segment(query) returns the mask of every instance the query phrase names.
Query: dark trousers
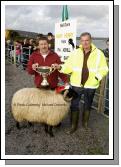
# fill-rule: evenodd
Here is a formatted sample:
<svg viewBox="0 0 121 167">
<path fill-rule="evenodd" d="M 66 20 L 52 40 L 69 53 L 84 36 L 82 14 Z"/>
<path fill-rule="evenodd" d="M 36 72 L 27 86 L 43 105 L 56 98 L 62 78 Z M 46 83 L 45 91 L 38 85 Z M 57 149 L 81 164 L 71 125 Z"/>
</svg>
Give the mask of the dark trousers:
<svg viewBox="0 0 121 167">
<path fill-rule="evenodd" d="M 72 112 L 79 111 L 79 105 L 81 98 L 82 94 L 84 94 L 84 111 L 92 109 L 91 108 L 91 107 L 95 93 L 96 89 L 92 89 L 88 88 L 78 87 L 72 86 L 72 89 L 79 95 L 77 97 L 72 99 L 70 108 Z"/>
</svg>

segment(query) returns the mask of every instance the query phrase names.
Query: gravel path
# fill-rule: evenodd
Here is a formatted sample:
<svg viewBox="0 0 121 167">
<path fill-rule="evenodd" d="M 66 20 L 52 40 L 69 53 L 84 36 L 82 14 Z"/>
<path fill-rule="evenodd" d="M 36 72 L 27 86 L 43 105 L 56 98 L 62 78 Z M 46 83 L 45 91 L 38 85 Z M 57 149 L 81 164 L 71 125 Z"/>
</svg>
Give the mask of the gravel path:
<svg viewBox="0 0 121 167">
<path fill-rule="evenodd" d="M 69 116 L 63 121 L 61 127 L 57 128 L 54 128 L 53 130 L 55 137 L 51 138 L 47 135 L 45 134 L 43 125 L 39 124 L 34 124 L 34 126 L 30 127 L 28 127 L 27 123 L 22 123 L 22 127 L 19 131 L 15 126 L 15 122 L 10 112 L 10 106 L 12 97 L 15 92 L 20 89 L 26 87 L 34 87 L 33 78 L 34 77 L 29 75 L 24 71 L 16 68 L 15 65 L 12 65 L 6 61 L 6 84 L 5 82 L 6 88 L 6 96 L 5 101 L 6 105 L 5 118 L 6 135 L 5 142 L 6 142 L 5 147 L 6 145 L 5 151 L 7 155 L 37 155 L 56 154 L 65 155 L 69 154 L 74 155 L 74 154 L 78 155 L 87 154 L 93 155 L 92 154 L 100 155 L 103 154 L 107 154 L 109 153 L 108 124 L 109 123 L 108 118 L 105 117 L 101 114 L 97 114 L 96 111 L 92 110 L 91 112 L 90 119 L 89 123 L 90 129 L 86 130 L 82 128 L 81 123 L 81 111 L 80 113 L 79 129 L 73 134 L 71 135 L 66 134 L 66 132 L 70 127 Z"/>
</svg>

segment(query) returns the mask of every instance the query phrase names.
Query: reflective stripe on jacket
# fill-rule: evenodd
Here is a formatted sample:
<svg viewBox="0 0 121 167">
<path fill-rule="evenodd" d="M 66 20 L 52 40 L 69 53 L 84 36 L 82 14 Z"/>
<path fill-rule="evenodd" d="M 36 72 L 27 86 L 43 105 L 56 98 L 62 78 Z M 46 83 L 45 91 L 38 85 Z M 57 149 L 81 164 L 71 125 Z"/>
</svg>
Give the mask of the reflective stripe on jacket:
<svg viewBox="0 0 121 167">
<path fill-rule="evenodd" d="M 91 44 L 92 50 L 91 48 L 91 52 L 87 61 L 87 66 L 89 70 L 89 76 L 84 86 L 86 88 L 98 88 L 99 86 L 99 84 L 103 77 L 107 75 L 108 71 L 108 67 L 107 64 L 106 59 L 102 51 L 97 48 L 96 47 L 94 44 Z M 81 82 L 82 71 L 83 63 L 83 58 L 84 56 L 82 47 L 80 44 L 80 47 L 71 53 L 70 53 L 69 57 L 62 66 L 61 70 L 59 71 L 66 74 L 70 74 L 70 84 L 73 86 L 82 87 Z"/>
</svg>

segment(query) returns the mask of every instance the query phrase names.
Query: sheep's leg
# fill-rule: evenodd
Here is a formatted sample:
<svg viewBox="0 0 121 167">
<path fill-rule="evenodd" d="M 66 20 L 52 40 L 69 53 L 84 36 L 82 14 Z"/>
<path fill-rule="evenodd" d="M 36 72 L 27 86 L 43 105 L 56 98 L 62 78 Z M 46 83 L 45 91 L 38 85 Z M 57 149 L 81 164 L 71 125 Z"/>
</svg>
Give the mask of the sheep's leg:
<svg viewBox="0 0 121 167">
<path fill-rule="evenodd" d="M 48 133 L 48 125 L 45 124 L 44 126 L 45 128 L 45 132 Z"/>
<path fill-rule="evenodd" d="M 31 127 L 33 124 L 32 123 L 28 121 L 29 126 Z"/>
<path fill-rule="evenodd" d="M 54 137 L 53 132 L 52 130 L 53 126 L 49 126 L 49 132 L 48 132 L 50 136 L 50 137 Z"/>
<path fill-rule="evenodd" d="M 19 122 L 16 122 L 16 125 L 17 129 L 20 129 L 20 125 Z"/>
<path fill-rule="evenodd" d="M 56 126 L 57 128 L 61 126 L 62 123 L 61 122 Z"/>
</svg>

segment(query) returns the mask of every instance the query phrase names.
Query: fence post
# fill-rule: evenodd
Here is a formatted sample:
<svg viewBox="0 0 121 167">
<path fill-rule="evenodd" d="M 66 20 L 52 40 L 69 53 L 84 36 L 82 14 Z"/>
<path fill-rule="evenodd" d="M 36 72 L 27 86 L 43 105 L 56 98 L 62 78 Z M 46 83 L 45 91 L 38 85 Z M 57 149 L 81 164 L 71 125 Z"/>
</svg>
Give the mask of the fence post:
<svg viewBox="0 0 121 167">
<path fill-rule="evenodd" d="M 31 48 L 29 48 L 29 59 L 30 57 L 30 52 Z"/>
<path fill-rule="evenodd" d="M 97 112 L 99 113 L 100 112 L 104 112 L 104 101 L 105 91 L 106 77 L 102 79 L 100 86 L 100 90 L 98 104 L 98 108 Z"/>
<path fill-rule="evenodd" d="M 12 64 L 12 45 L 10 45 L 10 56 L 11 60 L 10 60 Z"/>
<path fill-rule="evenodd" d="M 14 64 L 16 64 L 16 48 L 14 44 Z"/>
</svg>

